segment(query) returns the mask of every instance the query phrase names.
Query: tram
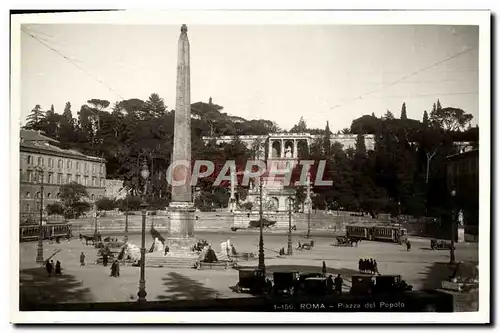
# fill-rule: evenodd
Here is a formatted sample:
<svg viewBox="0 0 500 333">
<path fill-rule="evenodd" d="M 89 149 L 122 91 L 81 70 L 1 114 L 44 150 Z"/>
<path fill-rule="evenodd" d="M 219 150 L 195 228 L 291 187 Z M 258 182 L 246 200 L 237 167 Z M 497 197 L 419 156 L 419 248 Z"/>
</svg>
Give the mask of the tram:
<svg viewBox="0 0 500 333">
<path fill-rule="evenodd" d="M 397 225 L 346 225 L 346 236 L 354 238 L 369 240 L 388 241 L 398 243 L 402 243 L 406 242 L 407 238 L 407 230 Z"/>
<path fill-rule="evenodd" d="M 67 223 L 56 223 L 52 224 L 47 224 L 42 226 L 42 233 L 43 239 L 48 239 L 58 237 L 68 237 L 68 235 L 71 235 L 71 224 Z M 20 237 L 20 241 L 22 242 L 38 240 L 40 236 L 40 225 L 22 225 L 19 227 Z"/>
</svg>

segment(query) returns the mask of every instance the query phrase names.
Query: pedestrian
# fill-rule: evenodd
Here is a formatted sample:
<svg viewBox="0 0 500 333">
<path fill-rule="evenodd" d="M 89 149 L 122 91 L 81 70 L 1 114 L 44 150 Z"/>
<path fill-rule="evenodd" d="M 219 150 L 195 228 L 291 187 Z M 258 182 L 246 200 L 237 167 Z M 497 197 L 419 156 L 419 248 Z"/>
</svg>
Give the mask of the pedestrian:
<svg viewBox="0 0 500 333">
<path fill-rule="evenodd" d="M 377 263 L 375 259 L 373 262 L 373 265 L 374 273 L 380 275 L 380 272 L 379 274 Z"/>
<path fill-rule="evenodd" d="M 80 258 L 80 266 L 85 266 L 85 254 L 82 252 L 81 251 Z"/>
<path fill-rule="evenodd" d="M 111 272 L 110 276 L 113 277 L 117 276 L 116 275 L 116 261 L 113 261 L 112 265 L 111 266 Z"/>
<path fill-rule="evenodd" d="M 55 266 L 54 261 L 52 260 L 50 261 L 51 265 L 51 274 L 53 275 L 54 274 Z"/>
<path fill-rule="evenodd" d="M 374 265 L 373 258 L 371 258 L 369 262 L 369 270 L 371 274 L 374 274 Z"/>
<path fill-rule="evenodd" d="M 358 269 L 361 274 L 363 266 L 363 261 L 360 257 L 358 264 Z"/>
<path fill-rule="evenodd" d="M 411 249 L 411 244 L 409 240 L 406 242 L 407 251 L 410 251 Z"/>
<path fill-rule="evenodd" d="M 333 292 L 334 288 L 334 282 L 332 278 L 332 275 L 329 275 L 326 281 L 327 291 L 327 293 L 329 293 Z"/>
<path fill-rule="evenodd" d="M 169 248 L 167 244 L 164 249 L 164 255 L 166 256 L 168 254 L 169 250 Z"/>
<path fill-rule="evenodd" d="M 322 266 L 322 272 L 324 276 L 326 276 L 327 270 L 325 261 L 323 261 Z"/>
<path fill-rule="evenodd" d="M 340 275 L 341 274 L 338 274 L 334 281 L 335 285 L 335 293 L 340 295 L 342 291 L 343 280 Z"/>
<path fill-rule="evenodd" d="M 116 266 L 115 270 L 116 274 L 116 277 L 119 277 L 120 275 L 120 271 L 119 264 L 118 260 L 115 260 Z"/>
<path fill-rule="evenodd" d="M 61 276 L 61 264 L 59 260 L 56 262 L 55 269 L 55 275 L 57 275 Z"/>
<path fill-rule="evenodd" d="M 108 263 L 108 256 L 107 252 L 104 252 L 103 255 L 103 266 L 106 267 Z"/>
<path fill-rule="evenodd" d="M 52 274 L 52 266 L 49 260 L 47 260 L 45 265 L 47 273 L 48 273 L 48 276 L 51 276 Z"/>
</svg>

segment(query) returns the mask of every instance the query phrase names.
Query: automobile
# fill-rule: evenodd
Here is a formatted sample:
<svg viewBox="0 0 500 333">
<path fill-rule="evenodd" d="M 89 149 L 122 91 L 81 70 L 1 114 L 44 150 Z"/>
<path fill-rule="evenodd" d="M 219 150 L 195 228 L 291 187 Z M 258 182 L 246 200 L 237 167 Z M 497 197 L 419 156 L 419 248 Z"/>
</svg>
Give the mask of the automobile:
<svg viewBox="0 0 500 333">
<path fill-rule="evenodd" d="M 273 289 L 275 295 L 294 295 L 295 291 L 297 287 L 300 275 L 298 271 L 291 271 L 287 272 L 273 272 L 273 280 L 274 284 Z"/>
<path fill-rule="evenodd" d="M 266 292 L 267 287 L 265 273 L 262 269 L 239 269 L 239 280 L 235 287 L 235 292 L 242 292 L 247 291 L 253 294 L 257 294 Z"/>
</svg>

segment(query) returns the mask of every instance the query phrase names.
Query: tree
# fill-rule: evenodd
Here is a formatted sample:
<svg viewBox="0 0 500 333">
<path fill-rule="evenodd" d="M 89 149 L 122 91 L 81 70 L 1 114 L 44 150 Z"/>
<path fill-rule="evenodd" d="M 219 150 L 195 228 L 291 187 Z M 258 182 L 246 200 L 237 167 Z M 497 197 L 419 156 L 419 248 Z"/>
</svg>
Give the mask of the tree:
<svg viewBox="0 0 500 333">
<path fill-rule="evenodd" d="M 294 125 L 290 131 L 292 133 L 303 133 L 307 132 L 307 127 L 306 123 L 303 118 L 302 116 L 299 121 L 296 125 Z"/>
<path fill-rule="evenodd" d="M 50 109 L 46 112 L 46 117 L 53 116 L 55 113 L 54 105 L 52 104 Z"/>
<path fill-rule="evenodd" d="M 400 119 L 404 120 L 408 119 L 407 116 L 406 105 L 404 101 L 402 105 L 402 106 Z"/>
<path fill-rule="evenodd" d="M 473 118 L 472 114 L 467 113 L 462 109 L 450 107 L 443 108 L 440 107 L 436 107 L 436 111 L 431 112 L 430 119 L 433 125 L 446 131 L 456 131 L 461 130 L 467 127 Z"/>
<path fill-rule="evenodd" d="M 164 103 L 163 99 L 156 93 L 152 93 L 149 97 L 147 101 L 145 103 L 145 108 L 147 113 L 156 118 L 163 116 L 165 113 L 167 108 Z"/>
<path fill-rule="evenodd" d="M 116 201 L 107 197 L 102 197 L 102 198 L 96 201 L 95 203 L 98 210 L 102 210 L 107 211 L 115 209 L 117 206 L 117 205 Z"/>
<path fill-rule="evenodd" d="M 323 141 L 323 151 L 326 156 L 330 156 L 331 140 L 330 141 L 331 133 L 331 132 L 329 128 L 329 123 L 328 120 L 326 124 L 325 131 Z"/>
<path fill-rule="evenodd" d="M 46 207 L 47 213 L 49 216 L 54 215 L 64 215 L 64 208 L 60 203 L 56 202 L 57 203 L 48 204 Z"/>
<path fill-rule="evenodd" d="M 428 128 L 429 126 L 429 119 L 427 111 L 425 110 L 423 115 L 423 119 L 422 121 L 424 128 Z"/>
<path fill-rule="evenodd" d="M 72 123 L 73 122 L 73 118 L 71 108 L 71 103 L 68 101 L 65 106 L 63 113 L 63 115 L 66 119 L 68 123 Z"/>
<path fill-rule="evenodd" d="M 357 154 L 366 155 L 366 149 L 365 138 L 363 134 L 359 133 L 357 136 L 355 146 L 356 152 Z"/>
<path fill-rule="evenodd" d="M 40 123 L 45 117 L 45 112 L 42 111 L 41 107 L 38 103 L 31 111 L 31 112 L 26 118 L 27 122 L 25 126 L 26 129 L 36 129 L 36 126 L 40 124 Z"/>
<path fill-rule="evenodd" d="M 86 102 L 91 105 L 93 108 L 98 110 L 101 111 L 107 108 L 110 104 L 110 102 L 106 100 L 98 99 L 91 99 Z"/>
<path fill-rule="evenodd" d="M 62 185 L 60 188 L 60 199 L 64 208 L 65 216 L 70 217 L 78 217 L 84 212 L 86 208 L 91 207 L 81 200 L 84 198 L 88 198 L 88 194 L 86 188 L 82 185 L 75 182 L 70 182 L 72 183 Z"/>
<path fill-rule="evenodd" d="M 392 112 L 388 110 L 387 110 L 383 117 L 383 119 L 388 120 L 390 120 L 395 119 L 395 118 Z"/>
</svg>

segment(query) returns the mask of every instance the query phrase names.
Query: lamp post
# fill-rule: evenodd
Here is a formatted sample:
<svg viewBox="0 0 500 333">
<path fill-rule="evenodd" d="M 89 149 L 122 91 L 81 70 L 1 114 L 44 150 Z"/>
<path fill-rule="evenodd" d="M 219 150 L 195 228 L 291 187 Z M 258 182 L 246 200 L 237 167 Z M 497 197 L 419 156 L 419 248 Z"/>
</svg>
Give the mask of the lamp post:
<svg viewBox="0 0 500 333">
<path fill-rule="evenodd" d="M 97 238 L 98 228 L 98 211 L 97 204 L 95 204 L 95 221 L 94 230 L 94 234 Z"/>
<path fill-rule="evenodd" d="M 455 209 L 454 200 L 456 195 L 456 191 L 453 189 L 450 194 L 451 194 L 451 204 L 452 208 L 451 217 L 451 237 L 450 258 L 450 264 L 454 264 L 455 262 L 455 215 Z"/>
<path fill-rule="evenodd" d="M 146 217 L 146 212 L 147 204 L 145 198 L 147 190 L 147 184 L 149 175 L 149 171 L 147 166 L 146 159 L 144 159 L 142 167 L 140 174 L 144 181 L 144 187 L 142 192 L 141 201 L 140 205 L 142 213 L 142 225 L 141 244 L 140 279 L 139 283 L 138 300 L 140 302 L 146 302 L 146 295 L 147 295 L 145 287 L 145 239 Z"/>
<path fill-rule="evenodd" d="M 260 203 L 259 210 L 260 232 L 259 244 L 258 265 L 258 269 L 263 270 L 265 273 L 264 251 L 263 234 L 263 183 L 262 178 L 261 176 L 259 183 Z"/>
<path fill-rule="evenodd" d="M 400 216 L 401 212 L 401 204 L 399 200 L 398 201 L 398 220 L 399 236 L 399 242 L 400 246 L 402 243 L 401 226 L 401 220 Z"/>
<path fill-rule="evenodd" d="M 43 184 L 44 172 L 42 168 L 38 166 L 35 169 L 36 174 L 35 175 L 35 179 L 39 177 L 40 187 L 40 210 L 39 233 L 39 238 L 38 242 L 36 259 L 36 263 L 40 264 L 44 264 L 43 251 L 43 236 L 44 238 L 42 219 L 43 221 L 43 191 L 44 189 Z"/>
<path fill-rule="evenodd" d="M 125 233 L 127 236 L 128 232 L 128 217 L 129 213 L 128 200 L 128 193 L 126 193 L 126 207 L 125 224 Z"/>
<path fill-rule="evenodd" d="M 288 237 L 288 241 L 287 246 L 288 244 L 287 253 L 288 255 L 292 255 L 293 254 L 292 241 L 292 229 L 291 225 L 292 215 L 292 197 L 289 197 L 289 222 Z"/>
<path fill-rule="evenodd" d="M 311 192 L 310 179 L 310 173 L 307 174 L 306 184 L 307 188 L 306 186 L 307 193 L 306 202 L 308 210 L 308 214 L 307 223 L 308 227 L 307 231 L 306 238 L 309 238 L 310 236 L 310 222 L 311 216 L 310 218 L 312 206 Z"/>
</svg>

